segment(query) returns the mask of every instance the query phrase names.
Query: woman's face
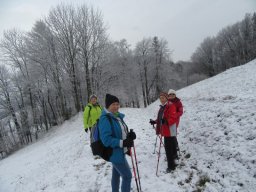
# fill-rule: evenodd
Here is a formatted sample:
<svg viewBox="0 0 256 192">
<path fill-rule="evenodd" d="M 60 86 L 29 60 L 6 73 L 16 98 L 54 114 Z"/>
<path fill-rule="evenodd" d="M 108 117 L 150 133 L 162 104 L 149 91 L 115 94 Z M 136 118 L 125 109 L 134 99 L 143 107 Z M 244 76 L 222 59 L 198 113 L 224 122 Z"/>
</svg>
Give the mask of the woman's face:
<svg viewBox="0 0 256 192">
<path fill-rule="evenodd" d="M 160 96 L 159 98 L 162 105 L 166 103 L 167 102 L 167 98 L 164 96 Z"/>
<path fill-rule="evenodd" d="M 93 97 L 93 99 L 92 97 L 90 101 L 92 105 L 93 103 L 93 105 L 97 103 L 97 98 Z"/>
<path fill-rule="evenodd" d="M 120 104 L 117 102 L 112 103 L 108 108 L 108 112 L 109 111 L 112 113 L 117 113 L 120 107 Z"/>
<path fill-rule="evenodd" d="M 168 99 L 173 99 L 177 96 L 176 95 L 171 93 L 171 94 L 168 95 Z"/>
</svg>

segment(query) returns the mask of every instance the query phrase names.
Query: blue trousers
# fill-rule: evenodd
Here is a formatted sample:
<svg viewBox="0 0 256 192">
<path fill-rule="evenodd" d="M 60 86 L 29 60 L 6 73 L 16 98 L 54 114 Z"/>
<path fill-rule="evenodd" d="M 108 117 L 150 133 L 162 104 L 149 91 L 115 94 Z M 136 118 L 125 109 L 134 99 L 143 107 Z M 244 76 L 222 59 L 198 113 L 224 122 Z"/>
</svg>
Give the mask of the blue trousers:
<svg viewBox="0 0 256 192">
<path fill-rule="evenodd" d="M 121 177 L 122 177 L 121 192 L 130 192 L 131 187 L 131 183 L 132 175 L 129 165 L 126 159 L 125 158 L 125 162 L 121 164 L 112 163 L 113 167 L 112 172 L 112 182 L 111 180 L 112 188 L 112 192 L 119 192 L 120 178 Z"/>
</svg>

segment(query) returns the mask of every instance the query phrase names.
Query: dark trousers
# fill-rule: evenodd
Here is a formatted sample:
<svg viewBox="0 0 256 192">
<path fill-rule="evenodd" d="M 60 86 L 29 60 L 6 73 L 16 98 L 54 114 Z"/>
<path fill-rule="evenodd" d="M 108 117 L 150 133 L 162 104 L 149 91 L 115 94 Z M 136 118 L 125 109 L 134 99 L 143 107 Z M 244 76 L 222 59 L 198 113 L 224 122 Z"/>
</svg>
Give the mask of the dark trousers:
<svg viewBox="0 0 256 192">
<path fill-rule="evenodd" d="M 174 137 L 175 141 L 175 148 L 176 148 L 174 156 L 176 160 L 177 158 L 178 160 L 178 152 L 179 148 L 178 144 L 177 137 Z"/>
<path fill-rule="evenodd" d="M 177 155 L 176 146 L 176 137 L 164 137 L 164 142 L 166 154 L 168 166 L 168 168 L 173 169 L 175 168 L 175 163 L 174 161 L 176 153 Z"/>
</svg>

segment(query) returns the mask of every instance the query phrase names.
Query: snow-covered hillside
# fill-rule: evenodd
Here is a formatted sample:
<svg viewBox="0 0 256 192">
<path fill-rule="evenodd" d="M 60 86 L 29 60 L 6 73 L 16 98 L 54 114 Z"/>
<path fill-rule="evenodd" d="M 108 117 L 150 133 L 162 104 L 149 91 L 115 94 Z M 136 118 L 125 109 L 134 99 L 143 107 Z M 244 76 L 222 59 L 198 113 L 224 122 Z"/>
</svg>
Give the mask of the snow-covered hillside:
<svg viewBox="0 0 256 192">
<path fill-rule="evenodd" d="M 181 120 L 178 139 L 180 143 L 181 157 L 180 165 L 174 173 L 165 174 L 166 164 L 163 152 L 160 160 L 159 177 L 155 175 L 157 160 L 157 155 L 153 154 L 155 138 L 154 132 L 148 120 L 156 117 L 159 102 L 157 101 L 145 109 L 120 109 L 126 116 L 126 121 L 129 127 L 137 133 L 136 146 L 137 158 L 139 162 L 142 190 L 146 192 L 160 192 L 207 191 L 212 192 L 255 191 L 256 187 L 256 68 L 256 60 L 245 65 L 231 69 L 221 74 L 178 91 L 178 95 L 183 101 L 185 112 Z M 90 137 L 83 132 L 82 113 L 60 126 L 55 128 L 39 141 L 19 151 L 0 162 L 0 192 L 7 192 L 98 192 L 111 191 L 110 181 L 111 177 L 111 164 L 100 159 L 96 159 L 92 156 L 88 142 Z M 136 191 L 134 179 L 131 187 Z"/>
</svg>

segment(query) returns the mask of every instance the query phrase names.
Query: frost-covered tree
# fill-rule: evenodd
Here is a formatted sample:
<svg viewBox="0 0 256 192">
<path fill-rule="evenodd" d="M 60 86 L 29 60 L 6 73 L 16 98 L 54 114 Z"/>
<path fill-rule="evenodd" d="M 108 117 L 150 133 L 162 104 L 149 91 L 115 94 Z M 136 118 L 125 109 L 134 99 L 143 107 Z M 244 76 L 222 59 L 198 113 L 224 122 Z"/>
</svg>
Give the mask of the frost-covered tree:
<svg viewBox="0 0 256 192">
<path fill-rule="evenodd" d="M 218 33 L 216 37 L 208 37 L 204 40 L 193 54 L 191 58 L 193 62 L 199 64 L 200 66 L 204 65 L 208 69 L 208 73 L 210 76 L 215 75 L 223 71 L 232 67 L 244 64 L 250 61 L 256 57 L 255 49 L 255 45 L 256 27 L 255 28 L 256 20 L 255 12 L 252 16 L 251 14 L 246 14 L 243 20 L 232 25 L 224 28 Z"/>
<path fill-rule="evenodd" d="M 23 93 L 23 98 L 19 98 L 22 100 L 22 99 L 26 99 L 26 100 L 30 106 L 32 116 L 31 120 L 32 126 L 37 127 L 38 130 L 38 118 L 36 112 L 36 107 L 34 97 L 34 87 L 33 80 L 31 77 L 31 72 L 34 68 L 30 65 L 30 61 L 28 57 L 26 39 L 26 35 L 28 35 L 24 32 L 21 32 L 15 29 L 11 30 L 9 30 L 4 32 L 3 38 L 0 44 L 0 46 L 5 62 L 14 68 L 14 70 L 18 70 L 20 75 L 19 77 L 19 81 L 24 85 L 22 85 Z"/>
<path fill-rule="evenodd" d="M 87 95 L 87 99 L 93 93 L 95 93 L 97 88 L 97 75 L 98 77 L 97 69 L 102 61 L 103 54 L 107 41 L 106 28 L 104 24 L 102 15 L 100 11 L 96 10 L 92 7 L 84 5 L 78 8 L 77 13 L 77 22 L 75 28 L 78 34 L 78 41 L 79 59 L 80 67 L 82 67 L 84 72 L 83 76 L 85 81 Z"/>
<path fill-rule="evenodd" d="M 2 65 L 0 65 L 0 103 L 1 109 L 3 109 L 7 111 L 10 116 L 11 116 L 14 123 L 15 127 L 17 131 L 18 136 L 20 143 L 22 140 L 22 130 L 20 125 L 18 121 L 18 117 L 17 117 L 15 108 L 14 103 L 13 94 L 15 94 L 15 90 L 13 86 L 10 78 L 10 74 L 7 68 Z"/>
<path fill-rule="evenodd" d="M 156 99 L 161 91 L 166 91 L 168 82 L 167 76 L 171 76 L 170 66 L 169 63 L 171 62 L 170 57 L 170 52 L 168 47 L 168 43 L 166 40 L 162 39 L 159 40 L 157 36 L 153 38 L 144 38 L 142 41 L 138 42 L 134 51 L 134 59 L 137 64 L 139 69 L 139 73 L 140 81 L 144 104 L 145 107 Z"/>
<path fill-rule="evenodd" d="M 82 106 L 81 101 L 81 90 L 79 86 L 80 85 L 79 78 L 77 72 L 79 69 L 77 59 L 78 55 L 79 47 L 78 48 L 79 35 L 76 29 L 77 22 L 80 18 L 77 17 L 76 9 L 72 6 L 68 5 L 59 5 L 50 11 L 49 15 L 46 20 L 48 26 L 58 42 L 61 56 L 60 54 L 61 63 L 63 64 L 63 68 L 68 75 L 69 80 L 72 87 L 72 94 L 75 105 L 76 112 L 80 112 Z"/>
</svg>

